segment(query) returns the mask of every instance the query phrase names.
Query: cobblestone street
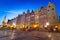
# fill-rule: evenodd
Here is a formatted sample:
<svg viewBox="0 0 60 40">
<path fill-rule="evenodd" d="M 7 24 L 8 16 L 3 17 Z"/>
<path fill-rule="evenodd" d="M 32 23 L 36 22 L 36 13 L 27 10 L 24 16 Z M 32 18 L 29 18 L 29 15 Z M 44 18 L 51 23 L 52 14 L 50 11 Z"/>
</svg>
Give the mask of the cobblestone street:
<svg viewBox="0 0 60 40">
<path fill-rule="evenodd" d="M 28 32 L 22 31 L 13 31 L 9 30 L 11 31 L 7 30 L 9 31 L 0 31 L 0 40 L 60 40 L 60 33 L 57 33 L 47 32 L 35 31 L 26 31 Z"/>
</svg>

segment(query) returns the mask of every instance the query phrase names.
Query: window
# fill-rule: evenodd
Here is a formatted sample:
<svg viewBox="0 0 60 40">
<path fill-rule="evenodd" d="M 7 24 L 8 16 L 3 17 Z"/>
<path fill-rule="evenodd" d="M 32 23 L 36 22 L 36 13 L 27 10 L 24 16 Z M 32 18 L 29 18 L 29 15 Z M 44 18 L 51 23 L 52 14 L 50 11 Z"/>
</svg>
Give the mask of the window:
<svg viewBox="0 0 60 40">
<path fill-rule="evenodd" d="M 49 10 L 48 11 L 49 13 Z"/>
<path fill-rule="evenodd" d="M 55 19 L 55 16 L 53 16 L 53 19 Z"/>
<path fill-rule="evenodd" d="M 52 12 L 52 14 L 57 14 L 53 12 Z"/>
<path fill-rule="evenodd" d="M 42 14 L 44 14 L 43 11 Z"/>
<path fill-rule="evenodd" d="M 50 5 L 49 8 L 51 7 Z"/>
<path fill-rule="evenodd" d="M 54 8 L 51 9 L 54 10 Z"/>
<path fill-rule="evenodd" d="M 32 18 L 34 15 L 31 15 Z"/>
</svg>

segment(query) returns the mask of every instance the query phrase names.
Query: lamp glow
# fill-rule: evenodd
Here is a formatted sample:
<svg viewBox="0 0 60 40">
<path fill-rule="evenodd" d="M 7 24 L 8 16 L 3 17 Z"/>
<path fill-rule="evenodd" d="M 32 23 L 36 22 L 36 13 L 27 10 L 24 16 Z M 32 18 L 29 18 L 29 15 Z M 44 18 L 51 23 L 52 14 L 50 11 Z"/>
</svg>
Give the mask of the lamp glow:
<svg viewBox="0 0 60 40">
<path fill-rule="evenodd" d="M 46 25 L 49 25 L 49 22 L 47 22 Z"/>
</svg>

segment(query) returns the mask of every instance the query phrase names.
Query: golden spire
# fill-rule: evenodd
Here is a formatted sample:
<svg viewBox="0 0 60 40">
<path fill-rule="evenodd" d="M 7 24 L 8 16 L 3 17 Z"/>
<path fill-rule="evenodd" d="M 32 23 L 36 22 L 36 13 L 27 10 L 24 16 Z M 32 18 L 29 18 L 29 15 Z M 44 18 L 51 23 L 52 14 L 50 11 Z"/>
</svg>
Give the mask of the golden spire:
<svg viewBox="0 0 60 40">
<path fill-rule="evenodd" d="M 6 26 L 4 25 L 8 24 L 6 22 L 6 16 L 5 16 L 2 22 L 2 25 Z"/>
</svg>

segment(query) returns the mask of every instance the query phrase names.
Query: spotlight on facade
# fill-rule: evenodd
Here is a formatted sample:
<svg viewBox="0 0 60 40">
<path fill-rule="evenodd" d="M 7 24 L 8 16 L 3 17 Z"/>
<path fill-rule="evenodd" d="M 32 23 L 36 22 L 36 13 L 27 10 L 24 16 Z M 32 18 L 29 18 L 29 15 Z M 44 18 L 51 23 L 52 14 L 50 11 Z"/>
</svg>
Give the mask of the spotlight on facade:
<svg viewBox="0 0 60 40">
<path fill-rule="evenodd" d="M 22 24 L 23 28 L 25 28 L 25 26 L 26 25 Z"/>
<path fill-rule="evenodd" d="M 20 28 L 26 28 L 26 24 L 21 24 L 22 27 Z"/>
<path fill-rule="evenodd" d="M 13 23 L 13 27 L 14 26 L 17 24 Z"/>
<path fill-rule="evenodd" d="M 14 22 L 13 24 L 13 28 L 16 28 L 16 24 Z"/>
<path fill-rule="evenodd" d="M 57 26 L 54 27 L 57 28 Z"/>
<path fill-rule="evenodd" d="M 34 24 L 33 27 L 36 28 L 40 25 L 37 24 Z"/>
<path fill-rule="evenodd" d="M 49 22 L 47 22 L 45 26 L 46 29 L 49 24 Z"/>
<path fill-rule="evenodd" d="M 34 25 L 34 28 L 38 27 L 36 26 L 38 25 Z"/>
</svg>

